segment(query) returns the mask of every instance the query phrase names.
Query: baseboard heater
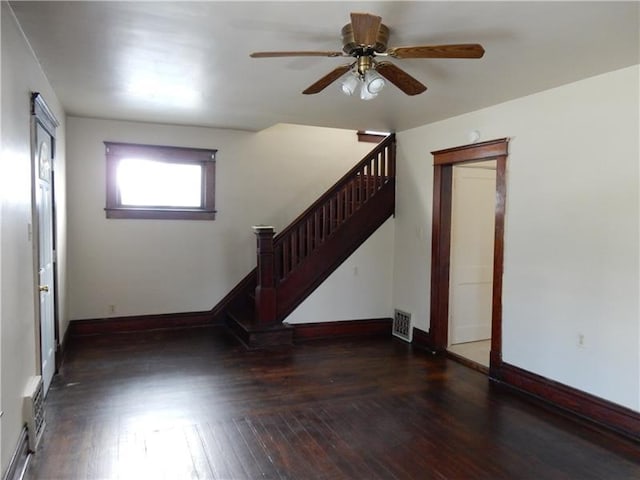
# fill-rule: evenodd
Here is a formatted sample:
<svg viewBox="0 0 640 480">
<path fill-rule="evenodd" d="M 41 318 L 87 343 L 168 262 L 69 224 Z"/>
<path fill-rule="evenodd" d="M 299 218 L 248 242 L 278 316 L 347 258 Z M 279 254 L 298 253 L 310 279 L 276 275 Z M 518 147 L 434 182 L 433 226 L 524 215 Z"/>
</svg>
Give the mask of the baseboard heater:
<svg viewBox="0 0 640 480">
<path fill-rule="evenodd" d="M 35 376 L 30 378 L 24 393 L 23 402 L 23 419 L 26 423 L 28 436 L 29 450 L 32 452 L 36 452 L 45 429 L 45 418 L 44 399 L 43 382 L 41 376 Z"/>
</svg>

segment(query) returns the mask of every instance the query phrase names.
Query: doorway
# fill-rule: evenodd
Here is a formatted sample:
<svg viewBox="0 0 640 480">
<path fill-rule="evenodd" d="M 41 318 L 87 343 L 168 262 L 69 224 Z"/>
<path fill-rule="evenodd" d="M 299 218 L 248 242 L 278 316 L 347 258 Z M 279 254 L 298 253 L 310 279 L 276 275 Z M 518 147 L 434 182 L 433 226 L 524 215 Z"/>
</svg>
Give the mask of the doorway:
<svg viewBox="0 0 640 480">
<path fill-rule="evenodd" d="M 55 130 L 58 123 L 40 94 L 33 93 L 31 109 L 32 117 L 32 140 L 33 162 L 34 220 L 35 232 L 34 239 L 36 255 L 36 290 L 38 310 L 39 354 L 43 388 L 43 394 L 47 393 L 56 369 L 56 353 L 58 341 L 57 320 L 55 246 L 55 225 L 53 171 L 55 155 Z"/>
<path fill-rule="evenodd" d="M 495 213 L 496 170 L 496 160 L 489 160 L 481 162 L 460 163 L 453 166 L 451 228 L 448 351 L 489 369 L 491 327 L 493 252 Z"/>
<path fill-rule="evenodd" d="M 434 162 L 431 293 L 431 314 L 428 341 L 435 351 L 447 351 L 455 342 L 487 334 L 487 326 L 478 325 L 471 321 L 458 331 L 451 332 L 450 311 L 472 320 L 479 317 L 478 310 L 484 310 L 485 319 L 489 311 L 490 324 L 488 329 L 490 334 L 489 371 L 496 372 L 501 363 L 502 288 L 504 220 L 506 193 L 506 164 L 508 139 L 501 139 L 433 152 Z M 460 262 L 458 258 L 452 258 L 452 238 L 461 225 L 453 225 L 453 222 L 463 223 L 473 221 L 469 219 L 452 219 L 454 200 L 454 166 L 478 168 L 495 164 L 495 186 L 493 190 L 493 229 L 488 233 L 494 243 L 487 247 L 487 240 L 478 241 L 470 237 L 462 249 L 477 250 L 481 243 L 492 252 L 490 273 L 485 264 L 469 268 L 469 261 Z M 476 295 L 482 290 L 491 292 L 490 297 L 486 296 L 482 305 L 477 304 L 469 309 L 463 296 Z M 452 282 L 467 285 L 458 291 L 450 287 Z M 480 174 L 466 172 L 468 177 L 480 177 Z M 452 294 L 459 296 L 452 299 Z"/>
</svg>

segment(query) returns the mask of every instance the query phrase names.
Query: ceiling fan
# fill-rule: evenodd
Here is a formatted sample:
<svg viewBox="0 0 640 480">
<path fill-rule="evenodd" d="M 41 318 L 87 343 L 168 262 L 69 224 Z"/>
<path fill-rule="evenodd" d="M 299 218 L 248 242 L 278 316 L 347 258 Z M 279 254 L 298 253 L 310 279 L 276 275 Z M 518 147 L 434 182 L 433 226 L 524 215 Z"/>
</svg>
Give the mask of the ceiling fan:
<svg viewBox="0 0 640 480">
<path fill-rule="evenodd" d="M 389 57 L 397 59 L 434 58 L 481 58 L 484 54 L 484 48 L 478 44 L 457 44 L 430 46 L 410 46 L 387 48 L 387 43 L 389 36 L 389 28 L 381 22 L 381 17 L 365 13 L 351 13 L 351 22 L 342 28 L 343 51 L 271 51 L 250 53 L 250 57 L 257 58 L 312 56 L 329 57 L 349 57 L 355 59 L 353 62 L 337 67 L 304 90 L 302 94 L 317 94 L 348 72 L 354 74 L 347 76 L 342 85 L 343 92 L 349 95 L 353 94 L 358 85 L 361 84 L 361 98 L 366 99 L 373 98 L 384 86 L 383 77 L 408 95 L 418 95 L 428 88 L 406 72 L 389 61 L 377 61 L 378 57 Z"/>
</svg>

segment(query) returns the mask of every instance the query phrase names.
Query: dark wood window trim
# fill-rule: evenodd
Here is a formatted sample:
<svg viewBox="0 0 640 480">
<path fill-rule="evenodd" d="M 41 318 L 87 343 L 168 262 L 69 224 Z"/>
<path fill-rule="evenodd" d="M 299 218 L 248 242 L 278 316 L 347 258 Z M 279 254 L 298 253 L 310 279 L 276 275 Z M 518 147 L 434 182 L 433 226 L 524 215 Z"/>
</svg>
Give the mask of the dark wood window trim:
<svg viewBox="0 0 640 480">
<path fill-rule="evenodd" d="M 432 246 L 431 295 L 431 310 L 428 343 L 431 348 L 437 351 L 445 351 L 448 343 L 449 280 L 453 165 L 464 162 L 475 162 L 496 159 L 496 195 L 494 241 L 494 252 L 490 373 L 492 377 L 496 375 L 502 362 L 502 283 L 504 252 L 504 234 L 506 187 L 506 162 L 508 151 L 508 138 L 469 145 L 432 152 L 434 160 Z"/>
<path fill-rule="evenodd" d="M 357 133 L 358 141 L 360 142 L 379 143 L 383 141 L 388 136 L 379 134 L 369 133 L 365 131 L 358 131 Z"/>
<path fill-rule="evenodd" d="M 105 142 L 106 164 L 106 205 L 105 210 L 107 218 L 122 219 L 215 220 L 215 160 L 217 149 L 207 149 L 152 145 L 112 142 Z M 200 207 L 195 208 L 149 207 L 133 207 L 122 205 L 118 189 L 116 176 L 118 164 L 123 159 L 132 157 L 172 163 L 188 163 L 202 166 L 202 197 Z"/>
</svg>

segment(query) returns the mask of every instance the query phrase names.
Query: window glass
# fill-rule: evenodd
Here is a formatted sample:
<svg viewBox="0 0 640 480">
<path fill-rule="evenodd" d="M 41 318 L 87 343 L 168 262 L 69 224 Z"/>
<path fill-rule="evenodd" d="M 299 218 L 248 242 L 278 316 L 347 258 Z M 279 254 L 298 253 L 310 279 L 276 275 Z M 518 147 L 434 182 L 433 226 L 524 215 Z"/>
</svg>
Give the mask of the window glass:
<svg viewBox="0 0 640 480">
<path fill-rule="evenodd" d="M 105 142 L 106 150 L 106 218 L 211 220 L 215 219 L 215 160 L 216 150 L 208 149 Z"/>
<path fill-rule="evenodd" d="M 202 207 L 202 166 L 195 164 L 187 164 L 160 162 L 145 159 L 125 158 L 118 163 L 117 180 L 121 205 L 126 206 L 153 206 L 176 207 Z"/>
</svg>

